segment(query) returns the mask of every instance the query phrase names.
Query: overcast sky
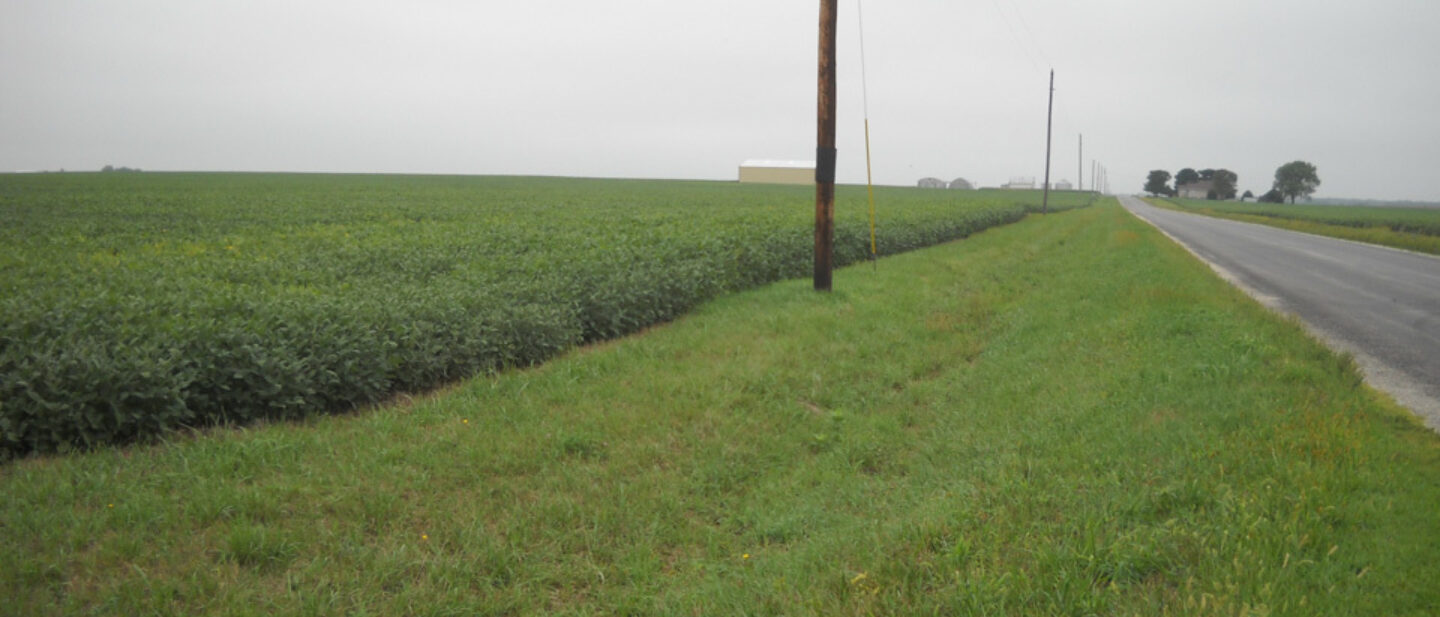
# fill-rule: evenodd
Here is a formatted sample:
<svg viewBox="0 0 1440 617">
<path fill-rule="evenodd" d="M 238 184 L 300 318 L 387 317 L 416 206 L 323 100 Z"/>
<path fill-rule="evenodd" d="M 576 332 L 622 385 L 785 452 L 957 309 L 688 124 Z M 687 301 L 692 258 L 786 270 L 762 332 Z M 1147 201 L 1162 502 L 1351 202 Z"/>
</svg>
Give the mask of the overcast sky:
<svg viewBox="0 0 1440 617">
<path fill-rule="evenodd" d="M 242 2 L 179 0 L 0 0 L 0 170 L 93 170 L 107 164 L 157 170 L 384 172 L 732 179 L 744 159 L 814 159 L 818 2 L 781 0 L 407 0 L 257 0 Z M 1438 200 L 1440 164 L 1440 3 L 1433 0 L 1220 0 L 1202 3 L 1161 0 L 890 0 L 863 5 L 875 182 L 912 186 L 922 176 L 964 177 L 986 187 L 1044 173 L 1047 71 L 1056 70 L 1053 178 L 1089 183 L 1092 158 L 1107 167 L 1113 191 L 1138 192 L 1149 169 L 1228 168 L 1238 173 L 1240 190 L 1268 191 L 1276 166 L 1299 158 L 1316 164 L 1323 183 L 1316 196 Z M 840 0 L 840 182 L 864 183 L 863 100 L 856 0 Z M 1080 133 L 1085 135 L 1085 161 L 1077 160 Z"/>
</svg>

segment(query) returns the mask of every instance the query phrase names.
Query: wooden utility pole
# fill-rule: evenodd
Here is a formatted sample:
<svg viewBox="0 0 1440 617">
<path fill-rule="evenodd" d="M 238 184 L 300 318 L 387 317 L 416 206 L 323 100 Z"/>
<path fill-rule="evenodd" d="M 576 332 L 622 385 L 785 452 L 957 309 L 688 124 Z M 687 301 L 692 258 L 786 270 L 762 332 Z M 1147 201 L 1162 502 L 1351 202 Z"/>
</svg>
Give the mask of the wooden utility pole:
<svg viewBox="0 0 1440 617">
<path fill-rule="evenodd" d="M 1054 74 L 1053 68 L 1050 73 L 1049 105 L 1047 111 L 1047 148 L 1044 185 L 1044 191 L 1042 199 L 1042 214 L 1048 214 L 1048 196 L 1050 188 L 1051 145 L 1053 110 Z"/>
<path fill-rule="evenodd" d="M 819 34 L 818 91 L 816 174 L 816 204 L 814 290 L 830 292 L 832 286 L 833 255 L 835 171 L 837 152 L 835 147 L 837 90 L 836 85 L 836 60 L 837 0 L 821 0 Z"/>
</svg>

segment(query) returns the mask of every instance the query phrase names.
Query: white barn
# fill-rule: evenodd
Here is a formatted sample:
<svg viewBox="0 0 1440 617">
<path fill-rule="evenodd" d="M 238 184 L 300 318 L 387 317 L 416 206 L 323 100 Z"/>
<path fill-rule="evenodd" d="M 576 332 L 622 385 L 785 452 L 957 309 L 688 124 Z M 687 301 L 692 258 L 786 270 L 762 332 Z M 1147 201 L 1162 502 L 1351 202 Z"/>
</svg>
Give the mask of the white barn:
<svg viewBox="0 0 1440 617">
<path fill-rule="evenodd" d="M 815 183 L 815 161 L 774 160 L 746 160 L 739 166 L 738 182 L 744 183 L 795 184 L 799 185 Z"/>
<path fill-rule="evenodd" d="M 1182 198 L 1195 199 L 1207 199 L 1213 190 L 1213 180 L 1201 180 L 1178 186 L 1178 196 Z"/>
</svg>

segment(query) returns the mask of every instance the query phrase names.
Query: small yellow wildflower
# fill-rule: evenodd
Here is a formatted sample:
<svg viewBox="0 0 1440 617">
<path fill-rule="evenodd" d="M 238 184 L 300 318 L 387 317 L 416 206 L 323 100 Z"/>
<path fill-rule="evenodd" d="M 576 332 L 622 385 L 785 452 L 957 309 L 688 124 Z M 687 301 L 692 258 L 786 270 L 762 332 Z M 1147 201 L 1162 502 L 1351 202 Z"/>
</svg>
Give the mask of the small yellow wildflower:
<svg viewBox="0 0 1440 617">
<path fill-rule="evenodd" d="M 749 553 L 745 553 L 741 555 L 743 560 L 747 560 L 750 558 L 750 554 Z"/>
<path fill-rule="evenodd" d="M 422 534 L 421 538 L 423 542 L 424 541 L 428 541 L 428 534 Z"/>
<path fill-rule="evenodd" d="M 113 509 L 114 508 L 114 504 L 113 503 L 109 503 L 108 505 L 107 503 L 107 508 Z"/>
<path fill-rule="evenodd" d="M 468 424 L 468 419 L 462 419 L 462 423 L 464 424 Z"/>
</svg>

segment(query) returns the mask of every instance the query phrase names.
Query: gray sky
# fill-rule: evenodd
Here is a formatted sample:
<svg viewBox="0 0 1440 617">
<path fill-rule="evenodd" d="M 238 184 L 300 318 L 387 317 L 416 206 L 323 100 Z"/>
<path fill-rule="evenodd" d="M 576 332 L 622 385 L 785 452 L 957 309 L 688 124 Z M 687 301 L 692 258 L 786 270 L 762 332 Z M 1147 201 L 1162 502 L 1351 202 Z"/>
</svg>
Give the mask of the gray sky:
<svg viewBox="0 0 1440 617">
<path fill-rule="evenodd" d="M 93 169 L 109 164 L 164 170 L 310 171 L 552 175 L 732 179 L 745 158 L 812 159 L 815 141 L 817 1 L 555 0 L 495 1 L 258 0 L 243 2 L 180 0 L 0 0 L 0 170 Z M 1240 190 L 1268 191 L 1276 166 L 1299 158 L 1316 164 L 1323 184 L 1316 196 L 1439 200 L 1440 108 L 1440 3 L 1433 0 L 1220 0 L 1204 3 L 1157 0 L 891 0 L 864 4 L 869 111 L 876 183 L 912 185 L 920 176 L 963 177 L 990 187 L 1015 176 L 1043 176 L 1047 71 L 1056 69 L 1054 179 L 1077 179 L 1077 133 L 1085 133 L 1085 183 L 1092 157 L 1108 167 L 1112 190 L 1138 192 L 1149 169 L 1225 167 L 1238 173 Z M 862 183 L 865 179 L 857 0 L 840 0 L 840 182 Z"/>
</svg>

